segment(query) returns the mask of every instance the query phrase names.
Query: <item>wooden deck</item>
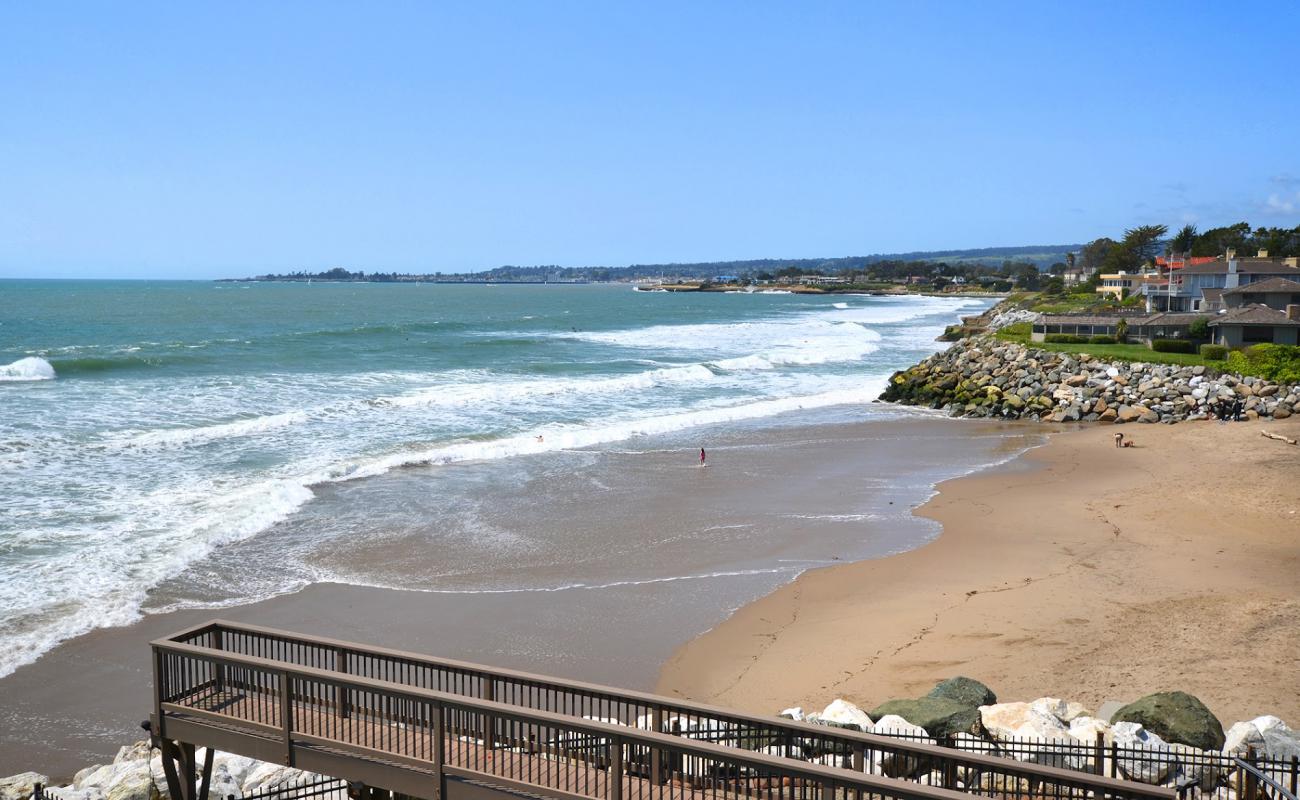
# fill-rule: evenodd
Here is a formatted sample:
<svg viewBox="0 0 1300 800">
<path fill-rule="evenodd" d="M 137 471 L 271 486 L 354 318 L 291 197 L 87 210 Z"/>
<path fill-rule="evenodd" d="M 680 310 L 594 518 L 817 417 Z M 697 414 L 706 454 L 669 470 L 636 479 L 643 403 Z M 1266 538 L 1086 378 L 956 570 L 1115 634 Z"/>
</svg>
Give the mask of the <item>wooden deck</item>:
<svg viewBox="0 0 1300 800">
<path fill-rule="evenodd" d="M 174 800 L 204 800 L 210 766 L 195 763 L 196 746 L 236 753 L 347 780 L 377 800 L 374 790 L 430 800 L 500 800 L 504 795 L 563 800 L 962 800 L 972 793 L 1021 800 L 1174 800 L 1171 790 L 931 745 L 688 704 L 645 694 L 506 671 L 214 621 L 154 643 L 155 705 L 150 724 L 155 744 L 162 748 Z M 592 720 L 590 710 L 606 712 Z"/>
</svg>

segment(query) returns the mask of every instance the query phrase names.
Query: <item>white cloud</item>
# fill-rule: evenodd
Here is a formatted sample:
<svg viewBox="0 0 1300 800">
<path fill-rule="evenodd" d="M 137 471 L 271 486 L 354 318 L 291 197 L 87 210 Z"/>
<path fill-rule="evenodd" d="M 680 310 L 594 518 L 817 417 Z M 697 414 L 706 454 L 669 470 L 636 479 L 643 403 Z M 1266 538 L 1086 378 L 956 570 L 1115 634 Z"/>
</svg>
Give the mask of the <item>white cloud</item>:
<svg viewBox="0 0 1300 800">
<path fill-rule="evenodd" d="M 1297 192 L 1293 198 L 1286 198 L 1276 193 L 1271 194 L 1265 204 L 1266 210 L 1271 213 L 1282 214 L 1290 214 L 1295 212 L 1300 202 L 1300 192 Z"/>
</svg>

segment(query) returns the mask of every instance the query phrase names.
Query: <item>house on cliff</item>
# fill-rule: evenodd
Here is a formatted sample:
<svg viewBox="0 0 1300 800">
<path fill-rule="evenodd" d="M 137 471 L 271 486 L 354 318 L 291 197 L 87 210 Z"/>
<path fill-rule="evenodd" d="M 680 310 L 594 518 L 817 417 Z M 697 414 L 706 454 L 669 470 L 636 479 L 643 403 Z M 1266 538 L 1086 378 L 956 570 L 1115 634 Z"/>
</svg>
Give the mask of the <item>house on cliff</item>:
<svg viewBox="0 0 1300 800">
<path fill-rule="evenodd" d="M 1140 288 L 1149 312 L 1162 311 L 1185 312 L 1214 310 L 1205 295 L 1206 290 L 1221 290 L 1225 292 L 1276 278 L 1300 282 L 1300 259 L 1293 257 L 1279 260 L 1269 258 L 1267 251 L 1261 250 L 1255 258 L 1238 258 L 1233 250 L 1229 250 L 1224 258 L 1200 263 L 1189 263 L 1179 268 L 1172 268 L 1159 279 L 1145 283 Z"/>
</svg>

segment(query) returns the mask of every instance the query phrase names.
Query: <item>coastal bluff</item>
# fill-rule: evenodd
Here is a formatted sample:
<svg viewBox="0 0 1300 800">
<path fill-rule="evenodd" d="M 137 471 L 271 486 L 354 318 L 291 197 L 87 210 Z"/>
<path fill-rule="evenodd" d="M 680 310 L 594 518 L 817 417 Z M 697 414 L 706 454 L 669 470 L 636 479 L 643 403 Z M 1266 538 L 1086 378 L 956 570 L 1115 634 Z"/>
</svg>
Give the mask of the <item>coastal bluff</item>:
<svg viewBox="0 0 1300 800">
<path fill-rule="evenodd" d="M 1097 421 L 1117 423 L 1149 423 L 1209 419 L 1218 403 L 1241 403 L 1243 419 L 1291 417 L 1300 405 L 1300 385 L 1286 385 L 1255 377 L 1216 373 L 1203 366 L 1184 366 L 1104 360 L 1085 354 L 1051 352 L 982 335 L 962 340 L 907 369 L 894 373 L 880 399 L 906 405 L 928 406 L 956 417 L 1023 419 L 1056 422 Z"/>
</svg>

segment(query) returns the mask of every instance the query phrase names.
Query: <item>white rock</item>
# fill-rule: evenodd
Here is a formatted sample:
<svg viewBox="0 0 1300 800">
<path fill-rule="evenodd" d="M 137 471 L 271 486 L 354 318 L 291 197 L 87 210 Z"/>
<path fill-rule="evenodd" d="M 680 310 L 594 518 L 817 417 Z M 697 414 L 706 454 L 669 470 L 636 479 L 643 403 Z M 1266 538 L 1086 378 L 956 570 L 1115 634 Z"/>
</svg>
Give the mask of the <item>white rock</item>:
<svg viewBox="0 0 1300 800">
<path fill-rule="evenodd" d="M 214 763 L 207 800 L 226 800 L 233 795 L 237 800 L 242 796 L 240 784 L 232 776 L 225 766 Z"/>
<path fill-rule="evenodd" d="M 1070 721 L 1069 734 L 1073 737 L 1087 743 L 1095 743 L 1097 734 L 1101 733 L 1108 741 L 1110 737 L 1110 725 L 1106 721 L 1090 716 L 1084 715 L 1076 717 Z"/>
<path fill-rule="evenodd" d="M 106 800 L 160 800 L 160 793 L 156 782 L 143 761 L 124 763 L 141 765 L 139 768 L 123 771 L 103 790 Z"/>
<path fill-rule="evenodd" d="M 1157 785 L 1164 781 L 1177 764 L 1176 758 L 1167 744 L 1157 735 L 1144 729 L 1140 724 L 1129 722 L 1119 722 L 1112 727 L 1113 742 L 1121 748 L 1138 749 L 1142 751 L 1139 757 L 1119 757 L 1118 762 L 1119 770 L 1128 778 L 1140 782 Z"/>
<path fill-rule="evenodd" d="M 1075 702 L 1068 702 L 1058 698 L 1043 697 L 1031 702 L 1030 707 L 1036 711 L 1053 716 L 1063 723 L 1068 723 L 1077 717 L 1083 716 L 1089 713 L 1082 704 Z"/>
<path fill-rule="evenodd" d="M 1034 708 L 1031 704 L 1022 702 L 1011 702 L 980 707 L 981 723 L 996 741 L 1008 741 L 1020 738 L 1034 738 L 1059 739 L 1068 735 L 1068 728 L 1053 714 Z"/>
<path fill-rule="evenodd" d="M 854 704 L 845 700 L 836 698 L 819 715 L 820 723 L 832 723 L 840 725 L 852 725 L 864 731 L 871 731 L 873 727 L 871 719 L 864 711 Z"/>
<path fill-rule="evenodd" d="M 49 777 L 40 773 L 28 771 L 0 779 L 0 800 L 26 800 L 34 793 L 36 784 L 48 785 Z"/>
<path fill-rule="evenodd" d="M 1203 792 L 1212 792 L 1216 786 L 1221 773 L 1220 764 L 1220 753 L 1216 751 L 1203 751 L 1187 745 L 1170 744 L 1170 750 L 1178 760 L 1175 782 L 1179 786 L 1198 785 Z"/>
<path fill-rule="evenodd" d="M 804 721 L 804 713 L 802 707 L 793 707 L 785 709 L 780 712 L 779 716 L 788 718 L 794 721 Z"/>
<path fill-rule="evenodd" d="M 1263 732 L 1264 743 L 1262 749 L 1263 755 L 1267 758 L 1272 760 L 1289 761 L 1293 759 L 1300 759 L 1300 733 L 1289 729 L 1273 728 Z"/>
<path fill-rule="evenodd" d="M 1290 731 L 1289 727 L 1280 718 L 1269 715 L 1264 715 L 1251 720 L 1239 722 L 1232 725 L 1225 735 L 1225 742 L 1221 752 L 1231 754 L 1244 752 L 1249 747 L 1253 747 L 1257 750 L 1262 750 L 1264 746 L 1264 733 L 1270 731 Z"/>
<path fill-rule="evenodd" d="M 890 777 L 911 777 L 921 769 L 923 763 L 917 758 L 880 751 L 875 751 L 872 756 L 874 772 Z M 876 721 L 873 732 L 882 735 L 906 736 L 908 742 L 930 744 L 935 744 L 924 729 L 896 715 L 886 715 Z"/>
<path fill-rule="evenodd" d="M 114 759 L 113 763 L 118 764 L 118 763 L 149 760 L 152 756 L 152 747 L 148 741 L 139 741 L 133 744 L 121 747 Z"/>
<path fill-rule="evenodd" d="M 238 755 L 218 752 L 214 759 L 214 764 L 224 767 L 233 780 L 241 786 L 251 772 L 261 763 L 253 759 Z"/>
</svg>

